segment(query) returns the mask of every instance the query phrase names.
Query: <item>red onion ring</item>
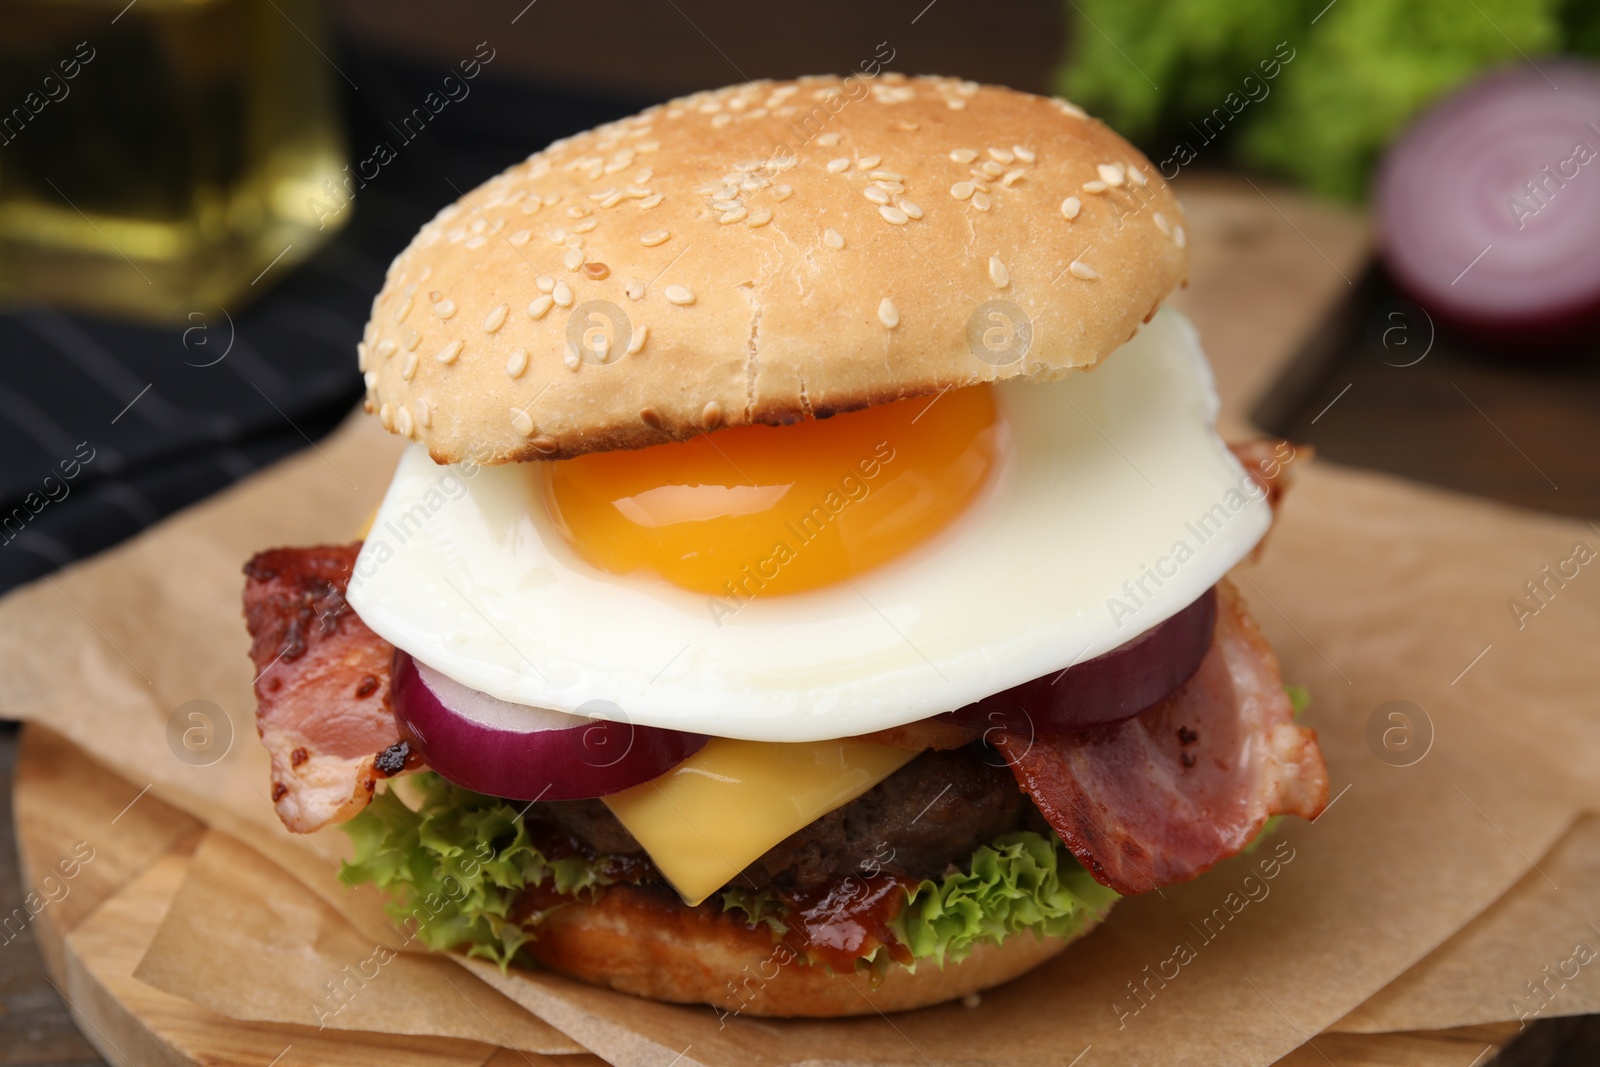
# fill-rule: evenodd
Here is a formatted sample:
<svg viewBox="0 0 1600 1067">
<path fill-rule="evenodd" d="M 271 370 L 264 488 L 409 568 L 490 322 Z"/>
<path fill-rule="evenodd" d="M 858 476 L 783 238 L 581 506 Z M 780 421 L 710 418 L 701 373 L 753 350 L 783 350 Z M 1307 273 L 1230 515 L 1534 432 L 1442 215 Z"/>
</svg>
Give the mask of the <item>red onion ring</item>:
<svg viewBox="0 0 1600 1067">
<path fill-rule="evenodd" d="M 1443 322 L 1478 335 L 1515 342 L 1556 341 L 1600 320 L 1600 70 L 1578 61 L 1541 60 L 1539 68 L 1517 67 L 1486 76 L 1425 112 L 1390 148 L 1374 186 L 1385 262 L 1398 285 Z"/>
<path fill-rule="evenodd" d="M 1209 589 L 1186 608 L 1117 648 L 1058 673 L 1037 678 L 938 718 L 975 729 L 988 730 L 999 727 L 1029 735 L 1080 729 L 1127 720 L 1159 702 L 1193 676 L 1211 644 L 1216 614 L 1215 589 Z"/>
<path fill-rule="evenodd" d="M 571 800 L 605 796 L 659 776 L 705 746 L 707 736 L 632 724 L 616 706 L 596 701 L 585 705 L 614 715 L 606 719 L 574 715 L 504 701 L 464 686 L 396 649 L 390 695 L 402 735 L 411 741 L 429 767 L 450 781 L 477 792 L 518 800 Z"/>
</svg>

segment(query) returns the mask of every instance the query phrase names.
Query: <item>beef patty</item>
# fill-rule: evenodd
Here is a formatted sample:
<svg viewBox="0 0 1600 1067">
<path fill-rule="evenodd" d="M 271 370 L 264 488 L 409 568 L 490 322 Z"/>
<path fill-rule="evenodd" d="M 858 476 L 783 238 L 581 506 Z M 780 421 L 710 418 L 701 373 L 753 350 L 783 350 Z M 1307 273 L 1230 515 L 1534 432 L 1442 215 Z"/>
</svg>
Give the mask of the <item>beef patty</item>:
<svg viewBox="0 0 1600 1067">
<path fill-rule="evenodd" d="M 846 878 L 884 872 L 914 878 L 937 878 L 953 866 L 965 864 L 975 849 L 1010 831 L 1039 824 L 1033 806 L 995 752 L 976 747 L 925 752 L 860 797 L 803 828 L 770 849 L 745 870 L 738 883 L 757 889 L 804 890 Z M 642 858 L 644 850 L 600 800 L 537 803 L 527 816 L 548 822 L 591 852 Z"/>
</svg>

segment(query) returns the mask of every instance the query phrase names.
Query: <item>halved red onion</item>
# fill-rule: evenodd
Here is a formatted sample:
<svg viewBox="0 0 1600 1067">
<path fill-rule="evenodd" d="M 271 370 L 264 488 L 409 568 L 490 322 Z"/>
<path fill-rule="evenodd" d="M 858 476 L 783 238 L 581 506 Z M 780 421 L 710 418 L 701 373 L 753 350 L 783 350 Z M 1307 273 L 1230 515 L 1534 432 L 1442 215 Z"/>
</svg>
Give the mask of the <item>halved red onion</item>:
<svg viewBox="0 0 1600 1067">
<path fill-rule="evenodd" d="M 396 650 L 391 693 L 396 719 L 404 736 L 416 746 L 428 767 L 452 782 L 478 792 L 518 800 L 574 800 L 612 794 L 661 775 L 703 747 L 708 737 L 622 721 L 574 715 L 503 701 L 463 685 Z M 622 711 L 611 704 L 605 708 L 618 716 Z"/>
<path fill-rule="evenodd" d="M 1600 69 L 1574 60 L 1543 60 L 1537 67 L 1521 66 L 1490 74 L 1428 109 L 1389 149 L 1374 185 L 1385 263 L 1399 285 L 1438 319 L 1477 335 L 1521 343 L 1558 340 L 1600 320 Z"/>
<path fill-rule="evenodd" d="M 1122 721 L 1155 705 L 1193 676 L 1210 646 L 1216 614 L 1215 589 L 1210 589 L 1181 611 L 1115 649 L 1052 675 L 1042 676 L 938 718 L 988 732 L 998 727 L 1029 735 L 1079 729 Z"/>
</svg>

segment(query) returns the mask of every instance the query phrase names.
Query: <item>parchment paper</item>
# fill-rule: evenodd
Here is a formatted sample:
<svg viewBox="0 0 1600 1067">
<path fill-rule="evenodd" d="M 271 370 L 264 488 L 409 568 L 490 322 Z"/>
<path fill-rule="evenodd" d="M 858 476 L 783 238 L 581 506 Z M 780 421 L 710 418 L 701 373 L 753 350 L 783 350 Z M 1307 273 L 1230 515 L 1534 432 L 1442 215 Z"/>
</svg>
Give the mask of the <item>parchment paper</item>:
<svg viewBox="0 0 1600 1067">
<path fill-rule="evenodd" d="M 779 1023 L 638 1001 L 550 977 L 472 966 L 482 979 L 611 1061 L 630 1064 L 693 1063 L 1007 1063 L 1071 1057 L 1092 1044 L 1096 1063 L 1268 1063 L 1351 1012 L 1525 879 L 1583 808 L 1594 808 L 1599 747 L 1591 652 L 1600 630 L 1600 582 L 1584 572 L 1519 632 L 1505 603 L 1544 563 L 1567 558 L 1584 525 L 1512 512 L 1383 478 L 1309 465 L 1261 564 L 1236 575 L 1293 681 L 1310 686 L 1338 800 L 1314 826 L 1292 821 L 1256 855 L 1228 862 L 1195 883 L 1121 903 L 1105 927 L 1051 965 L 983 998 L 982 1006 L 828 1023 Z M 396 448 L 390 438 L 359 422 L 322 446 L 110 553 L 0 603 L 0 669 L 7 679 L 4 714 L 47 721 L 108 765 L 154 782 L 158 793 L 270 857 L 369 940 L 387 930 L 370 892 L 342 892 L 332 878 L 343 835 L 295 838 L 280 829 L 265 798 L 266 766 L 251 729 L 250 673 L 237 603 L 240 562 L 261 545 L 345 539 L 383 489 Z M 228 906 L 247 928 L 246 891 L 198 893 L 228 868 L 200 867 L 191 902 L 172 911 L 144 972 L 173 987 L 215 953 Z M 229 756 L 208 768 L 184 764 L 167 746 L 164 724 L 174 708 L 199 697 L 227 709 L 237 738 Z M 1368 719 L 1382 703 L 1410 699 L 1435 725 L 1431 749 L 1411 767 L 1387 764 L 1367 742 Z M 1433 1003 L 1465 1005 L 1461 1020 L 1434 1015 L 1432 1025 L 1482 1020 L 1484 960 L 1457 972 L 1435 968 L 1428 978 Z M 397 968 L 382 989 L 400 1011 L 426 997 L 460 999 L 445 983 L 413 981 Z M 250 983 L 214 983 L 205 993 L 213 1010 L 260 1019 Z M 1562 939 L 1570 932 L 1568 916 L 1533 906 L 1523 938 Z M 1547 1013 L 1599 1009 L 1592 983 L 1573 982 Z M 461 1017 L 433 1019 L 427 1032 L 463 1037 Z M 1173 965 L 1178 944 L 1189 944 L 1193 960 Z M 1270 880 L 1259 864 L 1278 857 Z"/>
<path fill-rule="evenodd" d="M 213 830 L 202 839 L 163 923 L 133 976 L 144 982 L 231 1017 L 255 1021 L 290 1022 L 325 1029 L 456 1036 L 522 1051 L 541 1053 L 578 1051 L 577 1047 L 506 998 L 466 976 L 449 958 L 399 950 L 369 939 L 290 874 L 225 833 Z M 448 995 L 420 995 L 437 989 Z"/>
</svg>

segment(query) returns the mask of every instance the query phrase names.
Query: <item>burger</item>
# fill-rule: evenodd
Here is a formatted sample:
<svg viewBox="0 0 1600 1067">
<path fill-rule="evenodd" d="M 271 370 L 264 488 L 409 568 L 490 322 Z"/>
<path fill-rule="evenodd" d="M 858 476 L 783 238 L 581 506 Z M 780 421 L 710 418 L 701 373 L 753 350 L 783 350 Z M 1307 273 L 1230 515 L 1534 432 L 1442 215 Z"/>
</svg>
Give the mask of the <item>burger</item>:
<svg viewBox="0 0 1600 1067">
<path fill-rule="evenodd" d="M 366 533 L 354 544 L 265 550 L 244 568 L 261 740 L 271 756 L 271 798 L 285 826 L 304 834 L 341 823 L 353 842 L 344 878 L 380 887 L 407 942 L 548 970 L 628 993 L 758 1016 L 836 1016 L 914 1008 L 976 993 L 1034 968 L 1103 921 L 1116 899 L 1192 878 L 1253 844 L 1277 814 L 1314 817 L 1327 802 L 1327 772 L 1313 731 L 1300 725 L 1274 655 L 1227 576 L 1267 535 L 1292 453 L 1284 442 L 1225 443 L 1214 429 L 1218 400 L 1193 328 L 1161 302 L 1187 275 L 1185 215 L 1142 154 L 1070 103 L 957 80 L 887 75 L 744 84 L 680 99 L 550 145 L 439 211 L 391 265 L 358 349 L 369 414 L 409 444 Z"/>
</svg>

